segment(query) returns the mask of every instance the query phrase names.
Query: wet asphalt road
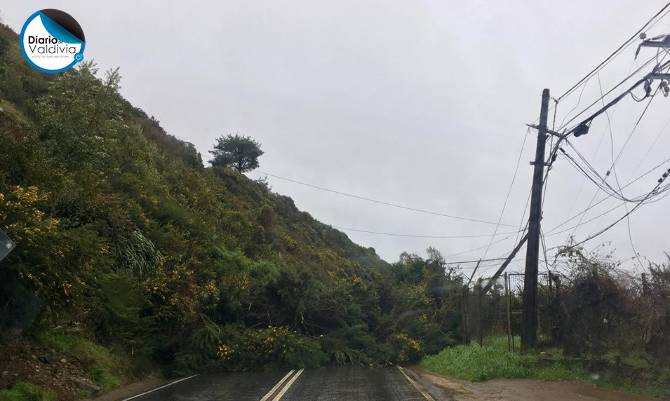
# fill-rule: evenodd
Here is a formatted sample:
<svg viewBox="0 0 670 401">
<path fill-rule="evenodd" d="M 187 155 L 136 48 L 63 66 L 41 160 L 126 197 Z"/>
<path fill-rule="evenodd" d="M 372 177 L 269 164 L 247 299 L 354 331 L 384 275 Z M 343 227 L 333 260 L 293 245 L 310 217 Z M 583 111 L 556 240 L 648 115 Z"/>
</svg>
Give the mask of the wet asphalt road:
<svg viewBox="0 0 670 401">
<path fill-rule="evenodd" d="M 281 401 L 427 401 L 424 397 L 410 385 L 396 367 L 370 369 L 358 367 L 330 367 L 309 370 L 305 370 L 287 389 L 281 397 Z M 268 373 L 246 373 L 203 375 L 133 399 L 133 401 L 260 401 L 288 372 L 284 371 Z M 275 394 L 267 400 L 271 401 L 277 396 Z"/>
<path fill-rule="evenodd" d="M 407 381 L 396 367 L 372 369 L 356 367 L 339 367 L 335 368 L 323 368 L 304 372 L 302 376 L 286 393 L 281 401 L 360 401 L 427 401 Z"/>
<path fill-rule="evenodd" d="M 241 373 L 202 375 L 140 397 L 134 398 L 130 401 L 259 401 L 287 372 L 275 372 L 273 373 Z"/>
</svg>

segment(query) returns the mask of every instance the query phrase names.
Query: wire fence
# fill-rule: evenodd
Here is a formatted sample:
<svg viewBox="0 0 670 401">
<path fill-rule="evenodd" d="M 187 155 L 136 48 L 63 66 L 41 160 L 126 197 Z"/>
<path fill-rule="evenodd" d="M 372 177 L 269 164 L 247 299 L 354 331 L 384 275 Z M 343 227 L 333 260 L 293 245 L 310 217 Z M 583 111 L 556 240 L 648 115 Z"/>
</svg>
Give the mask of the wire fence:
<svg viewBox="0 0 670 401">
<path fill-rule="evenodd" d="M 482 288 L 488 284 L 492 278 L 480 278 L 473 288 L 463 288 L 462 314 L 463 320 L 462 324 L 463 336 L 466 342 L 475 341 L 483 345 L 484 338 L 494 336 L 506 336 L 508 341 L 508 347 L 510 351 L 521 349 L 518 340 L 521 331 L 522 317 L 523 287 L 524 273 L 506 273 L 496 278 L 489 291 L 483 293 Z M 537 298 L 538 312 L 538 342 L 542 345 L 556 345 L 560 340 L 561 315 L 559 310 L 560 300 L 560 292 L 556 290 L 559 283 L 558 275 L 551 273 L 538 273 L 538 294 Z"/>
</svg>

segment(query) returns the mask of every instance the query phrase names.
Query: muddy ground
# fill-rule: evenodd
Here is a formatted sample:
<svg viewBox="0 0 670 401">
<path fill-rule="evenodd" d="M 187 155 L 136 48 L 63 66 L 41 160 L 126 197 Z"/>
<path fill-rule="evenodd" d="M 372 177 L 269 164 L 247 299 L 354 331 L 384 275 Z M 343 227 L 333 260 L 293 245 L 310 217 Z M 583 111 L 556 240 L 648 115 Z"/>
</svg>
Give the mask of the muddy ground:
<svg viewBox="0 0 670 401">
<path fill-rule="evenodd" d="M 592 384 L 575 381 L 546 381 L 530 379 L 498 379 L 482 382 L 468 382 L 449 378 L 417 369 L 418 373 L 425 379 L 429 381 L 434 385 L 447 390 L 452 401 L 572 401 L 576 400 L 583 401 L 659 401 L 659 399 L 643 397 L 622 392 L 602 389 Z"/>
<path fill-rule="evenodd" d="M 0 349 L 0 389 L 10 388 L 19 381 L 27 381 L 55 391 L 59 401 L 69 401 L 74 400 L 96 387 L 89 379 L 86 370 L 81 362 L 66 355 L 47 348 L 38 346 L 22 339 L 7 340 Z"/>
</svg>

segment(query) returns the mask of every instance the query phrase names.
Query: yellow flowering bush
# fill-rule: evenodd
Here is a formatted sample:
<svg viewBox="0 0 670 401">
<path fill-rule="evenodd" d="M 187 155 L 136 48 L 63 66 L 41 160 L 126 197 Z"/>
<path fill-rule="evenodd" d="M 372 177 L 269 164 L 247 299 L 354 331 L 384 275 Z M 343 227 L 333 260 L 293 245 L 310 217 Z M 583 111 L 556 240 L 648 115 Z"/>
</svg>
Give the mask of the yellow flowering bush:
<svg viewBox="0 0 670 401">
<path fill-rule="evenodd" d="M 194 360 L 197 366 L 209 366 L 222 368 L 228 370 L 241 370 L 265 366 L 300 367 L 316 367 L 326 362 L 327 356 L 322 350 L 318 339 L 307 337 L 285 326 L 268 326 L 264 328 L 253 328 L 240 325 L 231 325 L 219 326 L 209 322 L 202 328 L 197 330 L 188 342 L 192 348 L 187 354 L 194 354 L 196 358 L 185 358 L 189 361 Z"/>
<path fill-rule="evenodd" d="M 59 220 L 48 216 L 38 207 L 49 199 L 49 195 L 35 186 L 21 187 L 23 186 L 12 186 L 7 193 L 0 193 L 0 227 L 4 229 L 15 242 L 19 243 L 26 242 L 33 242 L 45 235 L 55 232 L 58 228 Z"/>
<path fill-rule="evenodd" d="M 404 333 L 400 333 L 392 335 L 392 340 L 393 344 L 397 347 L 398 352 L 398 356 L 399 362 L 415 361 L 420 357 L 423 347 L 422 342 L 416 339 L 410 337 Z"/>
</svg>

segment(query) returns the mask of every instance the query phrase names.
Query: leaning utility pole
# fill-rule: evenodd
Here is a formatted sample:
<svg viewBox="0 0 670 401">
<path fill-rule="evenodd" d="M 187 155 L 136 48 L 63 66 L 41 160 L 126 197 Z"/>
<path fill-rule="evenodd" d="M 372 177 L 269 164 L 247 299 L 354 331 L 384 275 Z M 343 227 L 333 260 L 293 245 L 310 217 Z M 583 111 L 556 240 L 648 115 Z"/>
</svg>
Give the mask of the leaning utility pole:
<svg viewBox="0 0 670 401">
<path fill-rule="evenodd" d="M 545 147 L 547 132 L 547 123 L 548 107 L 550 96 L 549 89 L 543 89 L 535 161 L 531 163 L 534 167 L 530 211 L 528 225 L 528 233 L 523 298 L 521 345 L 523 350 L 535 348 L 537 337 L 537 305 L 536 301 L 537 295 L 538 268 L 540 237 L 540 223 L 542 215 L 542 194 L 544 169 Z"/>
</svg>

